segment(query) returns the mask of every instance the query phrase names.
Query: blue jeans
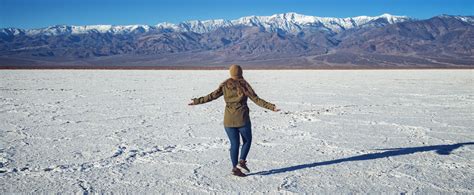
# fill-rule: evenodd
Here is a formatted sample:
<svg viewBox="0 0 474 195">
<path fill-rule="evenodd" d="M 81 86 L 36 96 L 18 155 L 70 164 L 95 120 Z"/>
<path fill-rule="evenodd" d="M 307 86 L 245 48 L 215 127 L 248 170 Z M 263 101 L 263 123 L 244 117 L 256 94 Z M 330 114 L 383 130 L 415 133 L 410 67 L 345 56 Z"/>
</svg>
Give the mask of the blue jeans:
<svg viewBox="0 0 474 195">
<path fill-rule="evenodd" d="M 231 146 L 230 149 L 230 155 L 233 167 L 235 167 L 238 163 L 238 158 L 240 143 L 240 136 L 242 137 L 243 143 L 241 151 L 240 159 L 245 160 L 246 160 L 248 154 L 250 149 L 252 138 L 251 124 L 249 121 L 248 123 L 241 127 L 225 127 L 225 130 L 227 134 L 230 141 Z"/>
</svg>

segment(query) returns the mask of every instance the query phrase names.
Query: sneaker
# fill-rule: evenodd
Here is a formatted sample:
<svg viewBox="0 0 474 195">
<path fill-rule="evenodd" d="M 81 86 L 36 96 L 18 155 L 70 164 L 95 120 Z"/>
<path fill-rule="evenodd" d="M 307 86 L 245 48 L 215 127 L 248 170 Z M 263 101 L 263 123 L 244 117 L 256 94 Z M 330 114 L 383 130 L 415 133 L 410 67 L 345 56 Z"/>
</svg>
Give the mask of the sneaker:
<svg viewBox="0 0 474 195">
<path fill-rule="evenodd" d="M 243 174 L 239 168 L 233 168 L 232 171 L 232 175 L 238 176 L 241 177 L 245 177 L 246 175 L 244 173 Z"/>
<path fill-rule="evenodd" d="M 245 173 L 249 173 L 250 171 L 248 167 L 247 168 L 246 163 L 247 161 L 245 160 L 240 160 L 238 164 L 237 163 L 237 167 L 243 171 Z"/>
</svg>

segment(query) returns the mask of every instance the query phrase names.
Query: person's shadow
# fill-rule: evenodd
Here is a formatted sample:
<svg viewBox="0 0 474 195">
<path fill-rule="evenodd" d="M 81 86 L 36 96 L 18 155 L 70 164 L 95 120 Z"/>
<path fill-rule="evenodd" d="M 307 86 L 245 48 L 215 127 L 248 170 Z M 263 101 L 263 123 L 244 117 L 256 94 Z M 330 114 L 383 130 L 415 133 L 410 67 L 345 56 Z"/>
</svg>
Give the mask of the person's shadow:
<svg viewBox="0 0 474 195">
<path fill-rule="evenodd" d="M 275 169 L 248 174 L 249 175 L 268 175 L 294 171 L 302 169 L 334 164 L 345 162 L 354 161 L 370 160 L 375 159 L 403 155 L 411 154 L 421 152 L 434 151 L 438 154 L 443 155 L 449 155 L 452 151 L 461 147 L 465 145 L 470 145 L 474 144 L 474 142 L 468 142 L 464 143 L 461 143 L 446 145 L 421 146 L 421 147 L 396 148 L 382 149 L 377 150 L 387 150 L 382 152 L 366 154 L 344 158 L 327 161 L 310 163 Z"/>
</svg>

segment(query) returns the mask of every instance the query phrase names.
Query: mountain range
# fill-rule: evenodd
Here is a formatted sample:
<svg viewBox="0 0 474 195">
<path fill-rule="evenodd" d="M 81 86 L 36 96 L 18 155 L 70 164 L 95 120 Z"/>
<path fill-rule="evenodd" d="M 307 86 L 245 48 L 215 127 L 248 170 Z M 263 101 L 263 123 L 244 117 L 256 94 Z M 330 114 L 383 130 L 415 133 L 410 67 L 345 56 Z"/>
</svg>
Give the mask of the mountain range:
<svg viewBox="0 0 474 195">
<path fill-rule="evenodd" d="M 162 23 L 155 25 L 93 25 L 83 26 L 59 25 L 36 29 L 0 28 L 0 67 L 6 68 L 41 67 L 217 67 L 235 63 L 250 67 L 287 68 L 468 68 L 474 67 L 474 16 L 462 16 L 442 15 L 423 20 L 387 14 L 373 17 L 365 16 L 342 18 L 308 16 L 295 13 L 286 13 L 269 16 L 248 16 L 233 20 L 196 20 L 183 22 L 178 24 Z"/>
</svg>

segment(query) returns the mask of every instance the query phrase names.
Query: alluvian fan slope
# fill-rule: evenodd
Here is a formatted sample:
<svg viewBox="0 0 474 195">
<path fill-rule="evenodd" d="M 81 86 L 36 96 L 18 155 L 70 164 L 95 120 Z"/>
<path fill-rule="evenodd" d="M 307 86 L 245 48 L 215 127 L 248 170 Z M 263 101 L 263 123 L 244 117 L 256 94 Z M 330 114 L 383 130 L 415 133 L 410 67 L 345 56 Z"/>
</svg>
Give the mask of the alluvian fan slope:
<svg viewBox="0 0 474 195">
<path fill-rule="evenodd" d="M 73 66 L 86 67 L 121 66 L 131 67 L 190 66 L 224 66 L 230 63 L 237 63 L 247 66 L 278 68 L 418 68 L 474 67 L 474 16 L 460 16 L 442 15 L 423 20 L 387 14 L 373 17 L 365 16 L 342 18 L 308 16 L 295 13 L 285 13 L 268 16 L 248 16 L 233 20 L 223 20 L 187 21 L 178 24 L 162 23 L 155 25 L 128 25 L 124 26 L 108 25 L 94 25 L 82 26 L 60 25 L 37 29 L 28 29 L 8 28 L 0 29 L 0 67 L 64 67 Z"/>
</svg>

